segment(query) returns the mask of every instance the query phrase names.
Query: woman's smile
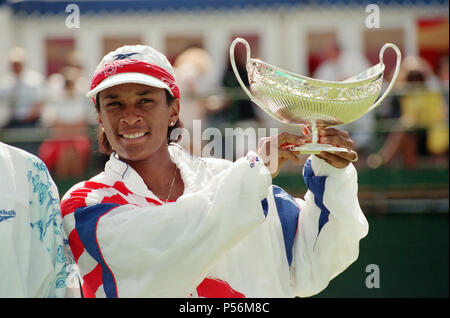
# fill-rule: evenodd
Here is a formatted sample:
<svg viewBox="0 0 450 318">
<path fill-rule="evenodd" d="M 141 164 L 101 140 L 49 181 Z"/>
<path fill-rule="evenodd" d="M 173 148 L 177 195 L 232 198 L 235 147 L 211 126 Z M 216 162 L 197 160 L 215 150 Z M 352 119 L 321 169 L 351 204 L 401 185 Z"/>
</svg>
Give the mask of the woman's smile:
<svg viewBox="0 0 450 318">
<path fill-rule="evenodd" d="M 119 134 L 120 139 L 121 137 L 122 142 L 131 143 L 136 143 L 141 142 L 145 140 L 148 135 L 149 137 L 150 133 L 147 131 L 142 131 L 138 132 L 126 132 Z"/>
</svg>

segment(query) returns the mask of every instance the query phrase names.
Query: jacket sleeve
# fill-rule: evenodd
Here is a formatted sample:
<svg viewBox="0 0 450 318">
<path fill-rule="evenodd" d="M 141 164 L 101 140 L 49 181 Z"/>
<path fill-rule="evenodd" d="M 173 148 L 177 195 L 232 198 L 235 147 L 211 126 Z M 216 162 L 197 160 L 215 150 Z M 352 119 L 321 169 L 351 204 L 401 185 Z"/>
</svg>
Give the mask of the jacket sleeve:
<svg viewBox="0 0 450 318">
<path fill-rule="evenodd" d="M 102 267 L 103 285 L 107 297 L 186 297 L 200 284 L 208 270 L 217 260 L 249 233 L 265 219 L 260 201 L 267 196 L 271 178 L 267 168 L 254 158 L 241 158 L 227 169 L 215 176 L 201 192 L 183 195 L 175 202 L 161 206 L 139 207 L 128 204 L 99 203 L 76 209 L 74 213 L 75 227 L 79 241 L 88 252 Z M 70 245 L 75 254 L 79 254 L 79 247 Z M 89 193 L 89 200 L 96 201 Z M 78 265 L 83 273 L 82 265 Z M 70 202 L 64 202 L 70 207 Z"/>
<path fill-rule="evenodd" d="M 30 166 L 27 176 L 30 187 L 30 192 L 32 196 L 30 202 L 30 224 L 33 237 L 30 248 L 31 258 L 33 262 L 29 269 L 29 279 L 31 286 L 35 286 L 39 282 L 40 288 L 35 291 L 35 297 L 42 297 L 61 298 L 65 297 L 67 283 L 68 269 L 72 264 L 71 260 L 67 258 L 64 249 L 64 236 L 58 190 L 47 169 L 43 162 L 38 159 L 30 160 Z M 35 281 L 42 278 L 42 281 Z"/>
<path fill-rule="evenodd" d="M 293 247 L 293 258 L 291 266 L 291 278 L 294 288 L 295 295 L 302 297 L 307 297 L 318 293 L 328 286 L 329 281 L 342 272 L 359 257 L 359 241 L 368 234 L 368 223 L 360 207 L 357 195 L 357 172 L 353 165 L 349 164 L 346 168 L 340 169 L 335 168 L 316 156 L 312 156 L 306 161 L 303 173 L 304 179 L 308 189 L 304 200 L 296 199 L 301 211 L 298 218 L 298 228 Z"/>
</svg>

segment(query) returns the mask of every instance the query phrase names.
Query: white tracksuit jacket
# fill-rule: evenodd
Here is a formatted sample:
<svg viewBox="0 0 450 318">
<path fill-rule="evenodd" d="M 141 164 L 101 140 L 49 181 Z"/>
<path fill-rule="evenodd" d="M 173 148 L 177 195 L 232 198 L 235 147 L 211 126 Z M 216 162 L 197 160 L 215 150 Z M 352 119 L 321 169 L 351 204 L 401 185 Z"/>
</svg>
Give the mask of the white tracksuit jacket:
<svg viewBox="0 0 450 318">
<path fill-rule="evenodd" d="M 70 272 L 69 266 L 73 261 L 65 253 L 64 236 L 58 191 L 44 163 L 37 157 L 20 149 L 5 144 L 0 142 L 0 297 L 65 297 L 66 293 L 67 278 Z"/>
<path fill-rule="evenodd" d="M 304 297 L 319 293 L 328 285 L 329 281 L 348 267 L 358 256 L 360 239 L 368 234 L 368 225 L 357 200 L 357 173 L 352 164 L 343 169 L 335 168 L 313 155 L 306 162 L 303 173 L 309 189 L 304 200 L 293 198 L 279 187 L 271 185 L 270 172 L 253 152 L 233 163 L 225 160 L 193 157 L 176 145 L 169 145 L 170 157 L 180 170 L 185 185 L 184 194 L 174 202 L 165 203 L 150 191 L 136 171 L 112 154 L 103 172 L 88 181 L 77 184 L 66 193 L 61 202 L 64 228 L 69 238 L 69 244 L 81 271 L 84 297 Z"/>
</svg>

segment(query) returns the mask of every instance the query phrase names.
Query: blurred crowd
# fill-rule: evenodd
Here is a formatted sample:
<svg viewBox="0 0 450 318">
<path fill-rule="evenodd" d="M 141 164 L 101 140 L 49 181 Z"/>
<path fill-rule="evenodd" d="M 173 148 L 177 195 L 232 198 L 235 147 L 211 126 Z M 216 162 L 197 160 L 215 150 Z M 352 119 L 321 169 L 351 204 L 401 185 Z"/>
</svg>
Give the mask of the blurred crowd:
<svg viewBox="0 0 450 318">
<path fill-rule="evenodd" d="M 388 111 L 380 117 L 394 120 L 384 139 L 384 143 L 379 150 L 368 158 L 369 166 L 377 167 L 383 164 L 390 165 L 396 161 L 407 169 L 415 169 L 420 163 L 420 159 L 426 158 L 430 164 L 441 165 L 448 165 L 449 135 L 449 74 L 448 55 L 440 59 L 436 73 L 425 60 L 417 56 L 407 56 L 403 60 L 398 79 L 393 91 Z"/>
<path fill-rule="evenodd" d="M 89 80 L 83 72 L 83 63 L 75 52 L 66 57 L 66 61 L 60 72 L 51 74 L 47 77 L 28 68 L 25 50 L 16 47 L 10 50 L 9 59 L 10 73 L 0 78 L 0 141 L 9 142 L 2 139 L 1 131 L 19 129 L 29 129 L 31 135 L 36 128 L 45 128 L 48 136 L 40 142 L 37 154 L 57 178 L 79 177 L 85 174 L 95 152 L 95 135 L 89 134 L 89 130 L 96 121 L 96 113 L 91 101 L 84 97 L 89 87 Z M 414 169 L 425 163 L 448 166 L 449 131 L 448 118 L 449 105 L 448 56 L 442 58 L 435 70 L 420 56 L 408 56 L 403 58 L 398 79 L 389 97 L 375 111 L 368 113 L 356 121 L 344 126 L 351 134 L 360 155 L 359 166 L 369 168 L 377 168 L 383 165 Z M 181 119 L 190 136 L 181 139 L 181 144 L 197 155 L 201 155 L 201 149 L 194 149 L 193 134 L 195 120 L 200 120 L 202 129 L 214 126 L 222 132 L 222 145 L 227 144 L 223 132 L 226 127 L 241 128 L 275 127 L 294 133 L 295 128 L 287 127 L 273 119 L 252 103 L 239 86 L 228 58 L 219 87 L 211 79 L 213 65 L 211 57 L 203 48 L 189 47 L 177 57 L 173 64 L 181 91 Z M 355 56 L 342 49 L 338 43 L 330 42 L 323 48 L 323 61 L 311 76 L 318 79 L 337 81 L 342 81 L 370 67 L 370 63 L 362 56 Z M 245 52 L 236 47 L 236 64 L 242 80 L 248 85 Z M 237 140 L 235 145 L 240 154 L 248 146 L 244 141 Z M 391 74 L 385 74 L 385 79 L 389 81 Z M 209 141 L 203 139 L 203 145 Z"/>
<path fill-rule="evenodd" d="M 13 47 L 9 53 L 10 73 L 0 79 L 0 96 L 1 128 L 11 130 L 21 130 L 28 129 L 29 134 L 34 134 L 36 128 L 47 128 L 48 132 L 45 139 L 40 143 L 37 155 L 43 160 L 49 169 L 59 178 L 81 177 L 86 170 L 92 152 L 91 141 L 87 128 L 95 122 L 95 112 L 84 95 L 89 87 L 89 82 L 83 75 L 81 64 L 75 53 L 68 56 L 60 72 L 52 74 L 46 79 L 43 75 L 27 67 L 26 51 L 19 47 Z"/>
</svg>

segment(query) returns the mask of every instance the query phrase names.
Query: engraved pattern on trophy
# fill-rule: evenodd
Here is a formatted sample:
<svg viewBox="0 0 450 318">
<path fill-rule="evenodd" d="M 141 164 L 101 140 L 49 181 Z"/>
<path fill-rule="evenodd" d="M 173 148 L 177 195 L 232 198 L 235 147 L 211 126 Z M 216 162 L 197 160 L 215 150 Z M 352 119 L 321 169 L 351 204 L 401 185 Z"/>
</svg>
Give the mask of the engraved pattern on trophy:
<svg viewBox="0 0 450 318">
<path fill-rule="evenodd" d="M 291 148 L 302 153 L 315 154 L 321 151 L 340 152 L 348 149 L 325 144 L 318 144 L 318 131 L 317 126 L 329 126 L 349 123 L 356 120 L 368 112 L 379 106 L 392 88 L 398 75 L 401 58 L 400 50 L 394 44 L 388 43 L 383 46 L 380 51 L 380 62 L 366 70 L 348 79 L 341 82 L 319 80 L 292 73 L 259 60 L 250 58 L 250 46 L 244 39 L 236 38 L 232 43 L 230 49 L 230 58 L 235 75 L 242 88 L 253 102 L 274 118 L 286 124 L 301 126 L 309 125 L 312 131 L 312 142 L 303 146 Z M 239 43 L 245 44 L 247 52 L 247 69 L 250 86 L 249 91 L 239 76 L 234 59 L 234 46 Z M 397 53 L 396 67 L 390 83 L 381 97 L 379 98 L 381 92 L 385 67 L 383 63 L 383 55 L 386 48 L 391 48 Z"/>
</svg>

